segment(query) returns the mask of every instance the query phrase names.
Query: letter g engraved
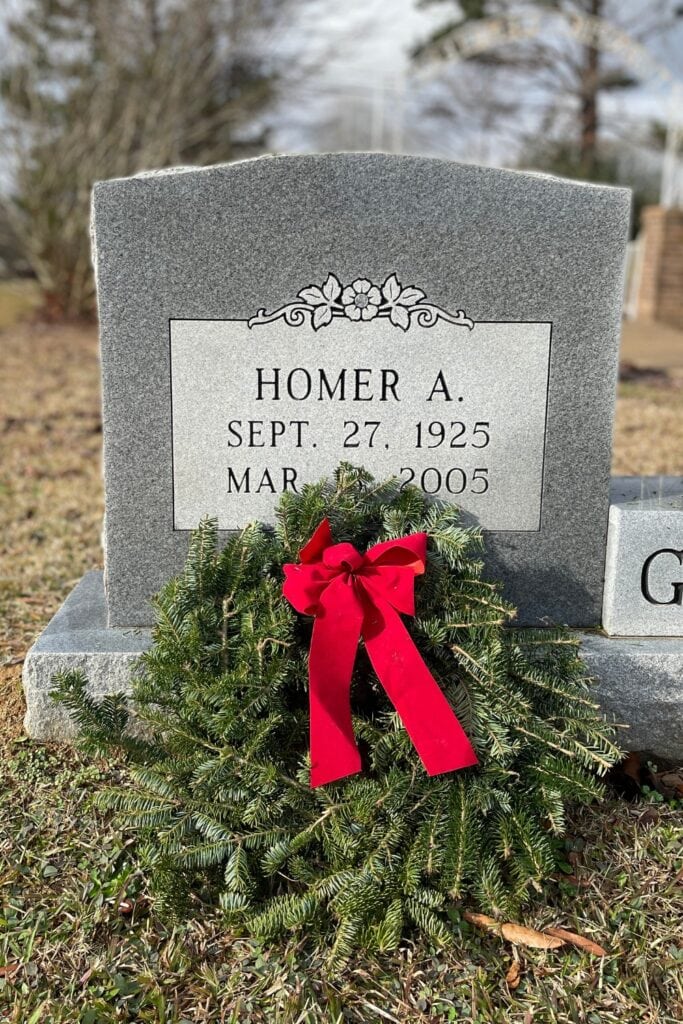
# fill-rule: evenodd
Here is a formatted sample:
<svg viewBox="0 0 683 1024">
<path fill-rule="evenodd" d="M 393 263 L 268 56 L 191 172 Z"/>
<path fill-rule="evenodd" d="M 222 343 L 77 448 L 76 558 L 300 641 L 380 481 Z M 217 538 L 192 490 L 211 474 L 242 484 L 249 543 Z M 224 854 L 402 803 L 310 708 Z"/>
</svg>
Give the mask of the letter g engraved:
<svg viewBox="0 0 683 1024">
<path fill-rule="evenodd" d="M 670 554 L 675 556 L 678 560 L 679 564 L 683 565 L 683 550 L 679 550 L 668 548 L 664 548 L 656 551 L 649 556 L 644 562 L 641 577 L 641 590 L 643 595 L 648 602 L 655 605 L 683 605 L 683 580 L 678 582 L 672 582 L 673 594 L 672 598 L 667 601 L 658 600 L 652 596 L 649 585 L 649 577 L 650 567 L 655 558 L 661 555 Z"/>
</svg>

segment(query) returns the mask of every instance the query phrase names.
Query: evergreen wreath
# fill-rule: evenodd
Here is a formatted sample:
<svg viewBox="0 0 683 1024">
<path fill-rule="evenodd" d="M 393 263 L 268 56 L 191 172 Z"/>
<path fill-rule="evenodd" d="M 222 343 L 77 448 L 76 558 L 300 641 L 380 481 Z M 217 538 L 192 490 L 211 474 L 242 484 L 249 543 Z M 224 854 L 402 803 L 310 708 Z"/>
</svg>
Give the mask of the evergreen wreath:
<svg viewBox="0 0 683 1024">
<path fill-rule="evenodd" d="M 89 750 L 123 754 L 129 765 L 122 784 L 105 792 L 99 801 L 139 835 L 138 854 L 162 913 L 187 914 L 191 898 L 219 903 L 229 924 L 265 941 L 296 930 L 326 949 L 337 968 L 356 950 L 391 951 L 410 927 L 446 944 L 452 936 L 447 910 L 466 901 L 507 920 L 559 866 L 566 802 L 598 799 L 603 789 L 598 778 L 619 758 L 612 731 L 591 700 L 576 638 L 564 629 L 511 629 L 514 610 L 500 597 L 500 586 L 482 579 L 481 531 L 460 525 L 457 508 L 429 501 L 420 490 L 374 481 L 366 471 L 342 463 L 333 478 L 281 496 L 274 531 L 253 523 L 219 549 L 216 523 L 206 520 L 194 532 L 184 570 L 157 594 L 153 647 L 142 656 L 131 695 L 92 700 L 82 672 L 58 676 L 55 698 L 68 707 Z M 294 561 L 324 516 L 328 518 L 336 541 L 351 541 L 358 550 L 420 530 L 428 533 L 428 565 L 416 588 L 416 617 L 404 620 L 411 637 L 475 746 L 480 766 L 429 778 L 360 645 L 352 681 L 353 724 L 364 762 L 362 773 L 312 790 L 309 784 L 307 670 L 312 620 L 295 612 L 282 596 L 283 564 Z"/>
</svg>

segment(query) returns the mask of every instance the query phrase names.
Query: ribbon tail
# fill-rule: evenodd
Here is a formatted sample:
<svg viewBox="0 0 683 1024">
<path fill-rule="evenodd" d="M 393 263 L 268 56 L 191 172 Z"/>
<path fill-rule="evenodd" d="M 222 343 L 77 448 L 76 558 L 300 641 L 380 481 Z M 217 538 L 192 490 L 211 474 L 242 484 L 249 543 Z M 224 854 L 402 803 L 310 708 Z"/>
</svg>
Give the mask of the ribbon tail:
<svg viewBox="0 0 683 1024">
<path fill-rule="evenodd" d="M 309 674 L 311 787 L 317 787 L 361 771 L 361 760 L 353 732 L 350 699 L 350 690 L 353 670 L 363 619 L 363 608 L 354 593 L 352 584 L 339 577 L 325 590 L 314 622 L 309 659 Z"/>
<path fill-rule="evenodd" d="M 377 599 L 373 594 L 372 605 L 367 607 L 363 629 L 366 650 L 378 677 L 402 721 L 428 774 L 432 776 L 476 765 L 478 761 L 471 743 L 441 689 L 424 662 L 399 616 L 387 601 Z"/>
</svg>

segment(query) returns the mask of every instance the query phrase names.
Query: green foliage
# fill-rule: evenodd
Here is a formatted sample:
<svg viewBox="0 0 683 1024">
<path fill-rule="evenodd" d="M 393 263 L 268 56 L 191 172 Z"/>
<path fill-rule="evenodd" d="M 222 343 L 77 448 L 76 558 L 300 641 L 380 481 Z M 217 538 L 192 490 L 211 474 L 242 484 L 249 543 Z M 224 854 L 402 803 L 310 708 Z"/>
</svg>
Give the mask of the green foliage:
<svg viewBox="0 0 683 1024">
<path fill-rule="evenodd" d="M 481 579 L 481 533 L 460 525 L 456 508 L 428 503 L 420 491 L 376 482 L 365 472 L 342 464 L 332 483 L 322 482 L 281 498 L 274 532 L 252 524 L 219 550 L 215 523 L 205 520 L 193 536 L 185 568 L 155 599 L 154 647 L 142 657 L 132 696 L 133 721 L 127 724 L 120 699 L 91 700 L 83 674 L 61 676 L 55 694 L 72 712 L 90 749 L 127 755 L 128 783 L 107 793 L 102 802 L 140 836 L 139 855 L 162 909 L 172 915 L 185 914 L 191 899 L 219 903 L 229 924 L 264 940 L 294 931 L 327 949 L 338 968 L 356 948 L 392 950 L 408 928 L 417 928 L 440 944 L 450 941 L 448 904 L 470 899 L 492 914 L 512 914 L 558 866 L 565 800 L 592 801 L 602 793 L 598 778 L 618 756 L 610 731 L 590 700 L 575 640 L 563 630 L 515 630 L 508 627 L 513 611 L 500 597 L 500 587 Z M 417 616 L 405 624 L 475 745 L 481 766 L 458 773 L 429 778 L 360 647 L 351 691 L 355 726 L 363 754 L 363 773 L 313 791 L 308 784 L 307 660 L 312 621 L 295 613 L 281 595 L 282 565 L 293 560 L 325 514 L 330 519 L 335 540 L 353 542 L 361 551 L 376 542 L 423 529 L 429 534 L 428 570 L 416 584 Z"/>
</svg>

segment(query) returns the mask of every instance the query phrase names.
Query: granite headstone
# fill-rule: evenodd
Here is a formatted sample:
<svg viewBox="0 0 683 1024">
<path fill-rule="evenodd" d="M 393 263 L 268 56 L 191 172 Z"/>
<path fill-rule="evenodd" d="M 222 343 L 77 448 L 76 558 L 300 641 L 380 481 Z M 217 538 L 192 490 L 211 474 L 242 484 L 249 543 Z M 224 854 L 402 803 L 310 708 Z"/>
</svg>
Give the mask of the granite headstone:
<svg viewBox="0 0 683 1024">
<path fill-rule="evenodd" d="M 503 580 L 524 624 L 598 625 L 600 618 L 623 268 L 630 202 L 629 191 L 417 157 L 348 154 L 267 158 L 199 170 L 181 169 L 100 183 L 95 187 L 93 233 L 102 347 L 106 508 L 106 586 L 109 626 L 149 625 L 149 597 L 182 563 L 190 532 L 203 515 L 215 516 L 225 532 L 256 518 L 269 521 L 279 494 L 330 472 L 342 458 L 462 505 L 467 518 L 486 529 L 489 571 Z"/>
</svg>

